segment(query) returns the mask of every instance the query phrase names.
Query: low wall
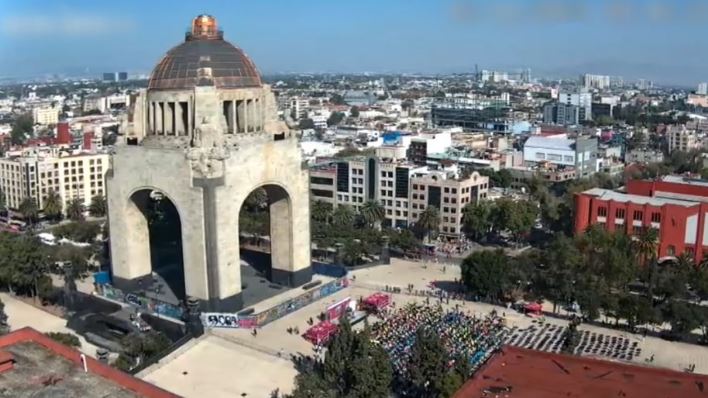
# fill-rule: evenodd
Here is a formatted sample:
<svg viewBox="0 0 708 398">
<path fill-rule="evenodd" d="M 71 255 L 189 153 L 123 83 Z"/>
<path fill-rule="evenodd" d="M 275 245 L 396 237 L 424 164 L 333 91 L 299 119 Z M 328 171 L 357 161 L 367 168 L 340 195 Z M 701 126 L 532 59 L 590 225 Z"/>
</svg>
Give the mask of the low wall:
<svg viewBox="0 0 708 398">
<path fill-rule="evenodd" d="M 240 316 L 236 313 L 229 314 L 225 313 L 206 313 L 202 314 L 202 322 L 206 328 L 252 328 L 261 327 L 284 316 L 308 305 L 322 298 L 333 294 L 345 288 L 349 285 L 349 280 L 345 277 L 340 278 L 318 286 L 294 298 L 289 299 L 277 305 L 259 313 L 250 315 Z"/>
<path fill-rule="evenodd" d="M 133 293 L 125 293 L 121 290 L 109 285 L 97 285 L 96 294 L 111 300 L 124 303 L 139 309 L 140 311 L 172 318 L 178 320 L 182 320 L 183 310 L 181 307 L 168 303 L 160 301 L 155 299 L 137 295 Z"/>
</svg>

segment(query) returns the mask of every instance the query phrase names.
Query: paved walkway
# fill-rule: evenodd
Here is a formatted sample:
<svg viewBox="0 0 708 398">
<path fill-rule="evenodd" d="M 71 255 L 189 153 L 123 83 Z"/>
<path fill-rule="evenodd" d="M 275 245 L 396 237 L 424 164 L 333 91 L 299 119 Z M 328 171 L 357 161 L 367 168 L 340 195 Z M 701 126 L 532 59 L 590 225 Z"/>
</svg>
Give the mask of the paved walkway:
<svg viewBox="0 0 708 398">
<path fill-rule="evenodd" d="M 0 293 L 0 297 L 5 305 L 5 310 L 12 331 L 26 327 L 31 327 L 43 333 L 50 332 L 58 332 L 71 333 L 77 336 L 81 342 L 80 352 L 95 358 L 97 347 L 86 341 L 83 337 L 78 335 L 66 327 L 66 320 L 62 318 L 41 310 L 33 306 L 21 301 L 6 293 Z"/>
</svg>

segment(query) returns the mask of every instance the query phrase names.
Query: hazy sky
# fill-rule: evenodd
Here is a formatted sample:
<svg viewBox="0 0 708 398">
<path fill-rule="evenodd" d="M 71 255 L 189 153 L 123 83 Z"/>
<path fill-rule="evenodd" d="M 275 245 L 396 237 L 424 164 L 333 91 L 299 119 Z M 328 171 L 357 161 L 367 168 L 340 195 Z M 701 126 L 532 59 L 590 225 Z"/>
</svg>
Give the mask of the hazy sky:
<svg viewBox="0 0 708 398">
<path fill-rule="evenodd" d="M 533 74 L 570 76 L 581 72 L 622 75 L 627 79 L 648 78 L 663 82 L 694 84 L 708 79 L 708 0 L 594 0 L 248 0 L 195 1 L 173 0 L 74 0 L 0 0 L 0 76 L 23 77 L 47 73 L 75 73 L 87 70 L 97 75 L 103 71 L 149 72 L 167 50 L 182 41 L 191 18 L 200 13 L 216 15 L 227 39 L 243 48 L 263 72 L 449 72 L 472 71 L 476 62 L 482 68 L 532 68 Z"/>
</svg>

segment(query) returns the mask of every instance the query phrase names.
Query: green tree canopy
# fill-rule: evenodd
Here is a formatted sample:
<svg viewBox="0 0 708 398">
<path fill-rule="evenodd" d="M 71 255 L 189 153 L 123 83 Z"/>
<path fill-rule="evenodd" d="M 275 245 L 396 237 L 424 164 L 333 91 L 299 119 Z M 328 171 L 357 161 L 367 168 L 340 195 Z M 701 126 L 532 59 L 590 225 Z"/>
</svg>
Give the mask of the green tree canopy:
<svg viewBox="0 0 708 398">
<path fill-rule="evenodd" d="M 107 204 L 105 196 L 101 195 L 96 195 L 91 198 L 91 202 L 89 208 L 89 212 L 92 217 L 105 217 L 107 213 Z"/>
</svg>

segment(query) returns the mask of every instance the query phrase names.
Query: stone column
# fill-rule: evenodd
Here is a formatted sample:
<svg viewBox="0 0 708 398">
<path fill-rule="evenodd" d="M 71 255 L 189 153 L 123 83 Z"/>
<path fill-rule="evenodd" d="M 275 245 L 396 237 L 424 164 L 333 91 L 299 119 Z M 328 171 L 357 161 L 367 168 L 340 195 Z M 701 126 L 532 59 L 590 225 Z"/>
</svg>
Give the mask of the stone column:
<svg viewBox="0 0 708 398">
<path fill-rule="evenodd" d="M 233 132 L 234 134 L 238 133 L 238 122 L 237 105 L 237 101 L 233 99 L 231 106 L 231 112 L 232 120 Z"/>
<path fill-rule="evenodd" d="M 175 102 L 175 126 L 174 130 L 176 136 L 184 135 L 185 129 L 185 127 L 183 121 L 182 102 Z"/>
<path fill-rule="evenodd" d="M 157 119 L 157 123 L 156 134 L 160 135 L 164 134 L 164 107 L 165 103 L 163 102 L 158 102 L 157 105 L 158 110 Z"/>
<path fill-rule="evenodd" d="M 289 279 L 285 274 L 293 269 L 292 248 L 292 219 L 290 199 L 282 188 L 267 189 L 269 202 L 270 217 L 271 221 L 270 226 L 271 250 L 272 278 L 275 282 L 285 285 L 290 285 Z M 286 271 L 282 274 L 278 271 Z"/>
<path fill-rule="evenodd" d="M 186 324 L 188 332 L 195 338 L 199 337 L 204 334 L 204 328 L 201 320 L 201 316 L 200 303 L 198 299 L 190 296 L 187 300 Z"/>
<path fill-rule="evenodd" d="M 175 102 L 166 102 L 166 114 L 165 131 L 164 135 L 175 135 L 174 122 L 174 108 Z"/>
<path fill-rule="evenodd" d="M 246 133 L 250 132 L 250 122 L 251 124 L 250 110 L 251 106 L 250 101 L 251 100 L 245 99 L 243 103 L 244 109 L 244 128 Z"/>
<path fill-rule="evenodd" d="M 383 236 L 382 237 L 382 246 L 381 250 L 380 259 L 381 264 L 390 265 L 391 261 L 390 259 L 389 242 L 389 236 L 385 235 Z"/>
</svg>

